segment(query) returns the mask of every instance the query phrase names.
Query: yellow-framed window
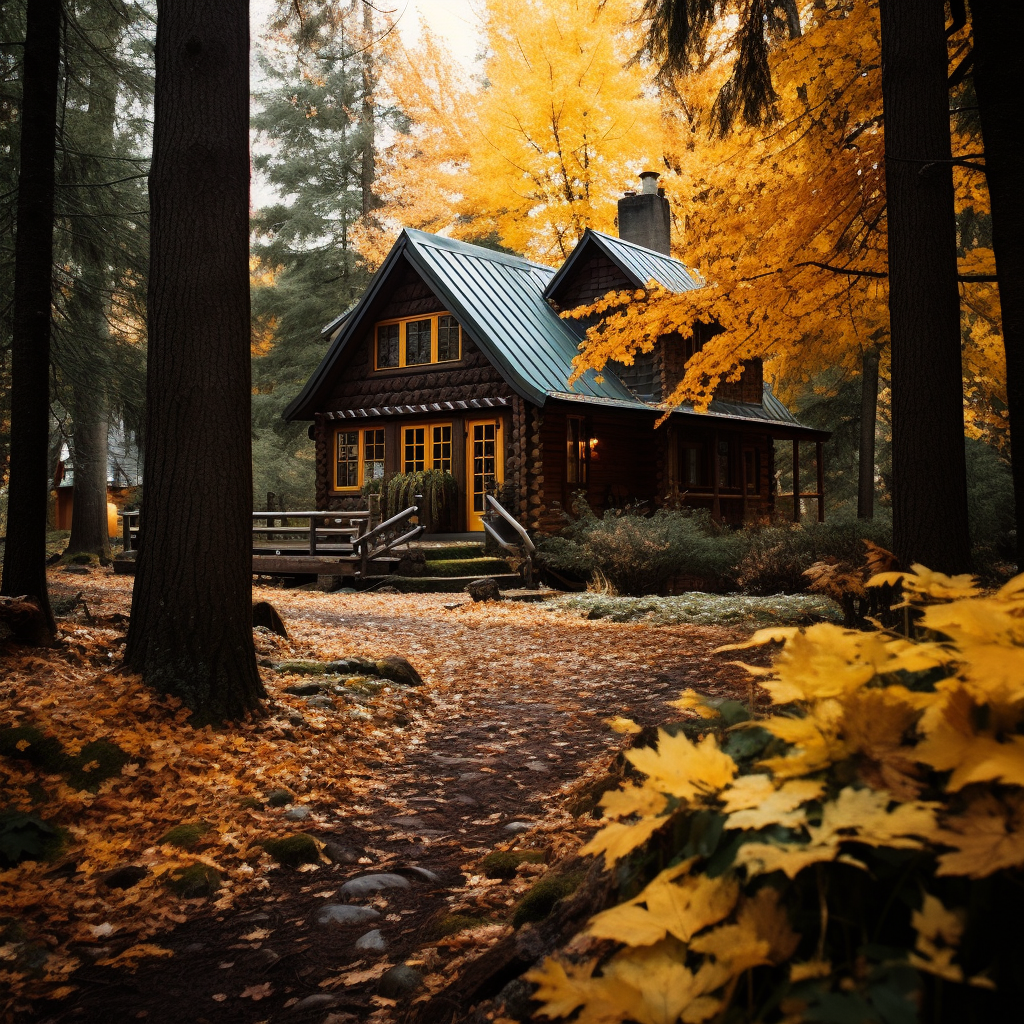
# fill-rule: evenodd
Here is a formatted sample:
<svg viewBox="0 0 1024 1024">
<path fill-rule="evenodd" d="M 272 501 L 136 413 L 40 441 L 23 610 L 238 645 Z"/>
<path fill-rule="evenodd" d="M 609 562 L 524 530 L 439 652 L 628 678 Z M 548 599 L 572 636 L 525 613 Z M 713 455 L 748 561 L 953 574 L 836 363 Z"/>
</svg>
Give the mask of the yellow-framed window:
<svg viewBox="0 0 1024 1024">
<path fill-rule="evenodd" d="M 440 313 L 427 316 L 410 317 L 379 322 L 375 326 L 374 357 L 374 369 L 380 370 L 458 361 L 461 357 L 461 328 L 456 318 L 449 313 Z"/>
<path fill-rule="evenodd" d="M 418 424 L 402 427 L 402 469 L 405 473 L 436 469 L 451 472 L 453 431 L 451 422 L 442 424 Z"/>
<path fill-rule="evenodd" d="M 335 432 L 334 491 L 359 491 L 369 480 L 382 479 L 384 475 L 385 433 L 383 428 L 350 429 L 342 428 Z"/>
</svg>

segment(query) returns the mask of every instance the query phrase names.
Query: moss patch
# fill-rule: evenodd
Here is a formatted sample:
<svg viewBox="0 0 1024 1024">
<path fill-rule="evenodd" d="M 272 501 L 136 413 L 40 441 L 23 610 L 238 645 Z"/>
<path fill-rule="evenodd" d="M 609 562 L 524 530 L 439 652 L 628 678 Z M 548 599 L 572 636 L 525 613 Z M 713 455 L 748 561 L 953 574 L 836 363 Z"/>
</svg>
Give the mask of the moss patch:
<svg viewBox="0 0 1024 1024">
<path fill-rule="evenodd" d="M 514 876 L 519 865 L 523 863 L 543 863 L 546 859 L 545 853 L 541 851 L 519 850 L 496 851 L 487 855 L 481 863 L 481 869 L 487 878 L 496 879 L 510 879 Z"/>
<path fill-rule="evenodd" d="M 0 729 L 0 755 L 28 762 L 47 774 L 60 774 L 65 776 L 69 785 L 80 790 L 96 791 L 103 782 L 118 775 L 132 757 L 109 740 L 95 740 L 85 745 L 78 755 L 72 756 L 66 754 L 62 745 L 56 737 L 46 735 L 33 725 Z"/>
<path fill-rule="evenodd" d="M 130 755 L 112 742 L 100 739 L 86 744 L 76 757 L 67 758 L 66 771 L 68 783 L 76 788 L 95 792 L 103 782 L 120 774 L 122 769 L 131 759 Z"/>
<path fill-rule="evenodd" d="M 36 861 L 49 860 L 57 856 L 63 847 L 64 837 L 60 829 L 44 819 L 18 811 L 0 811 L 0 868 L 10 868 L 24 861 Z"/>
<path fill-rule="evenodd" d="M 421 548 L 425 558 L 431 561 L 460 560 L 460 561 L 484 557 L 484 546 L 476 542 L 462 542 Z"/>
<path fill-rule="evenodd" d="M 169 888 L 180 897 L 188 899 L 205 897 L 214 895 L 220 887 L 221 883 L 220 875 L 215 869 L 203 864 L 194 864 L 187 867 L 175 869 L 166 876 L 166 883 Z"/>
<path fill-rule="evenodd" d="M 49 774 L 60 774 L 65 768 L 67 760 L 60 742 L 56 737 L 46 736 L 36 726 L 26 725 L 0 729 L 0 755 L 29 762 L 36 767 Z"/>
<path fill-rule="evenodd" d="M 484 918 L 466 915 L 446 915 L 433 924 L 430 930 L 431 938 L 440 939 L 468 929 L 485 926 L 494 923 Z"/>
<path fill-rule="evenodd" d="M 507 574 L 511 571 L 507 562 L 500 558 L 479 557 L 475 558 L 456 560 L 427 560 L 424 564 L 424 575 L 430 577 L 451 577 L 473 575 L 480 577 Z"/>
<path fill-rule="evenodd" d="M 289 673 L 305 675 L 322 675 L 326 672 L 327 666 L 322 662 L 306 660 L 296 660 L 292 661 L 285 661 L 275 664 L 275 670 L 279 673 Z"/>
<path fill-rule="evenodd" d="M 515 909 L 512 919 L 512 926 L 517 929 L 524 924 L 545 919 L 560 900 L 572 894 L 578 887 L 585 876 L 583 870 L 562 875 L 542 878 L 525 894 Z"/>
<path fill-rule="evenodd" d="M 212 826 L 205 821 L 190 823 L 184 823 L 173 827 L 161 838 L 160 843 L 169 845 L 186 850 L 192 850 L 198 845 L 203 836 L 211 830 Z"/>
<path fill-rule="evenodd" d="M 317 863 L 320 859 L 317 844 L 313 838 L 303 833 L 264 841 L 262 845 L 265 851 L 281 865 L 287 867 L 297 867 L 306 863 Z"/>
</svg>

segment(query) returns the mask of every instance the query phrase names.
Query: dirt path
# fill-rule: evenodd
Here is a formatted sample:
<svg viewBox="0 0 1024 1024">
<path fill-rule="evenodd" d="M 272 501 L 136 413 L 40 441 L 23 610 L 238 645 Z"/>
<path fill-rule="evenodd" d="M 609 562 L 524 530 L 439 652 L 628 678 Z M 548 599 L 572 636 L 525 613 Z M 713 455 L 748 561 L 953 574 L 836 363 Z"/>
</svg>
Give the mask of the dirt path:
<svg viewBox="0 0 1024 1024">
<path fill-rule="evenodd" d="M 687 685 L 718 696 L 745 696 L 746 677 L 712 649 L 740 634 L 712 627 L 664 627 L 583 620 L 530 605 L 474 605 L 452 595 L 404 596 L 335 595 L 267 589 L 256 596 L 273 602 L 288 625 L 293 656 L 405 655 L 425 680 L 421 714 L 387 741 L 390 754 L 338 766 L 360 798 L 300 825 L 318 838 L 349 848 L 357 862 L 321 866 L 317 871 L 274 870 L 265 875 L 268 885 L 217 917 L 201 911 L 171 933 L 151 940 L 175 952 L 169 960 L 145 961 L 135 974 L 108 967 L 83 967 L 72 979 L 79 989 L 65 1000 L 42 1008 L 36 1021 L 144 1020 L 152 1024 L 284 1021 L 362 1020 L 387 1016 L 389 1006 L 378 998 L 374 966 L 413 960 L 422 974 L 437 969 L 439 962 L 462 954 L 457 948 L 437 947 L 436 922 L 454 910 L 502 923 L 529 878 L 502 887 L 474 876 L 474 866 L 487 851 L 516 837 L 517 821 L 539 829 L 522 833 L 522 843 L 544 846 L 546 826 L 558 819 L 565 830 L 564 793 L 584 770 L 607 763 L 621 741 L 603 721 L 613 715 L 628 715 L 642 725 L 660 723 L 669 715 L 664 703 Z M 85 576 L 57 584 L 70 592 L 82 589 L 104 612 L 127 611 L 128 583 L 107 581 L 101 592 Z M 410 885 L 348 900 L 339 890 L 346 880 L 379 871 L 403 871 Z M 374 907 L 381 916 L 371 923 L 326 928 L 313 923 L 318 909 L 345 902 Z M 381 951 L 359 951 L 353 944 L 370 929 L 378 929 L 387 947 Z M 569 829 L 585 836 L 594 823 L 580 818 Z M 275 693 L 274 672 L 265 666 L 268 689 Z"/>
</svg>

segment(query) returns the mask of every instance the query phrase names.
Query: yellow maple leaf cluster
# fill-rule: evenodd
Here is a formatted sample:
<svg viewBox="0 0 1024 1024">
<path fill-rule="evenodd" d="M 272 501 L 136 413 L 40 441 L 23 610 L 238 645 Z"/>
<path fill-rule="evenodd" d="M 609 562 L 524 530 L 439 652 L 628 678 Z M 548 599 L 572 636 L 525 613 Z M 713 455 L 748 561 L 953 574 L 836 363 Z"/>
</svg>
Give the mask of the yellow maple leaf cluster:
<svg viewBox="0 0 1024 1024">
<path fill-rule="evenodd" d="M 738 975 L 757 965 L 780 964 L 794 955 L 798 945 L 783 898 L 807 870 L 837 865 L 868 872 L 872 851 L 919 851 L 931 866 L 921 876 L 921 904 L 907 922 L 917 935 L 903 962 L 946 981 L 992 987 L 984 974 L 967 975 L 957 956 L 967 914 L 927 891 L 928 881 L 956 875 L 976 880 L 1024 863 L 1024 574 L 993 593 L 982 593 L 970 577 L 949 577 L 919 567 L 900 575 L 915 626 L 914 636 L 847 630 L 826 622 L 803 629 L 762 630 L 735 649 L 785 641 L 772 669 L 751 667 L 772 699 L 773 713 L 762 720 L 742 722 L 692 739 L 694 730 L 659 730 L 657 747 L 632 749 L 625 756 L 644 779 L 604 795 L 605 822 L 582 852 L 603 855 L 609 866 L 632 856 L 659 834 L 661 857 L 671 834 L 664 826 L 711 814 L 721 815 L 732 856 L 709 872 L 707 858 L 691 854 L 661 871 L 637 895 L 594 916 L 587 927 L 591 937 L 619 942 L 622 948 L 598 968 L 596 963 L 569 965 L 552 959 L 531 974 L 546 1016 L 559 1017 L 580 1008 L 580 1021 L 700 1022 L 725 1011 Z M 821 930 L 815 957 L 790 965 L 789 984 L 830 984 L 836 970 L 823 954 L 829 912 L 820 874 Z M 747 730 L 760 730 L 754 755 L 731 756 L 719 737 L 743 736 Z M 690 690 L 674 706 L 704 715 L 708 706 Z M 794 1000 L 787 1020 L 800 1021 L 800 1000 Z M 896 582 L 884 573 L 868 585 Z"/>
</svg>

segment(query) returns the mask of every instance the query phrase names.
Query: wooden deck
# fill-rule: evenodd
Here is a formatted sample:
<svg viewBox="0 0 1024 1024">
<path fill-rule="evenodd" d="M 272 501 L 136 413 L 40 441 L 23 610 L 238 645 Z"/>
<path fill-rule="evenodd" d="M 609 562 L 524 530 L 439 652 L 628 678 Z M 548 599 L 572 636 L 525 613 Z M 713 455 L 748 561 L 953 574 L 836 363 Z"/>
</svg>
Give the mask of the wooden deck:
<svg viewBox="0 0 1024 1024">
<path fill-rule="evenodd" d="M 252 567 L 254 575 L 363 577 L 390 573 L 399 559 L 394 549 L 420 536 L 425 527 L 414 523 L 418 507 L 413 506 L 384 522 L 375 525 L 368 511 L 338 512 L 306 511 L 281 513 L 253 512 L 252 541 Z M 140 536 L 140 512 L 122 512 L 124 551 L 138 550 Z"/>
</svg>

